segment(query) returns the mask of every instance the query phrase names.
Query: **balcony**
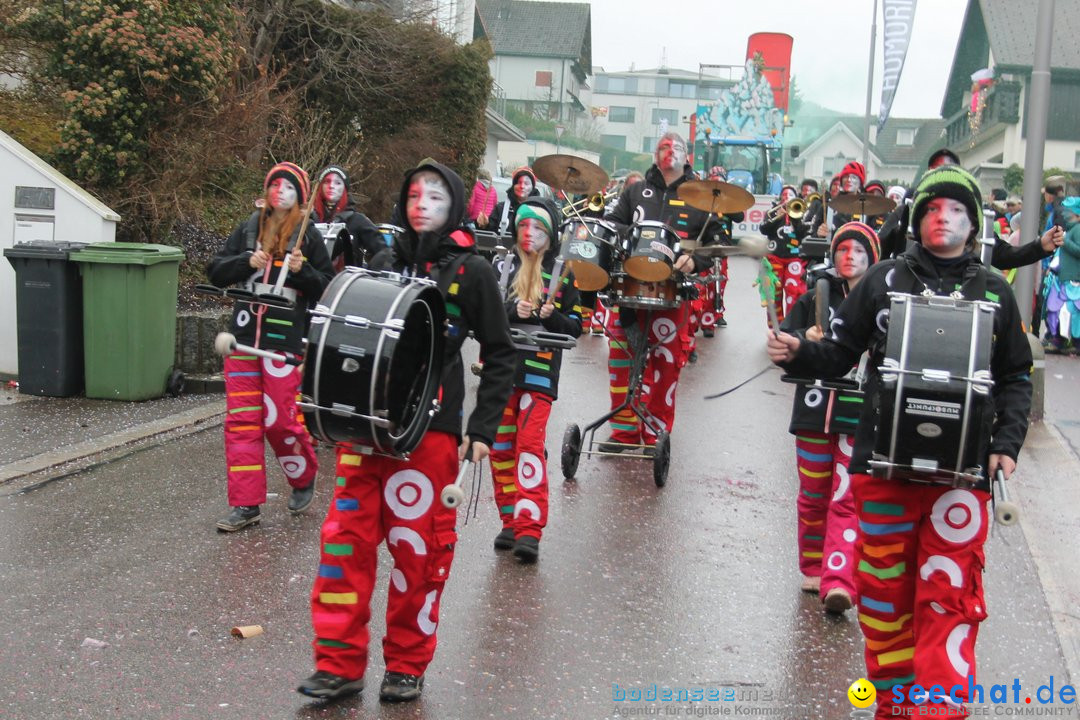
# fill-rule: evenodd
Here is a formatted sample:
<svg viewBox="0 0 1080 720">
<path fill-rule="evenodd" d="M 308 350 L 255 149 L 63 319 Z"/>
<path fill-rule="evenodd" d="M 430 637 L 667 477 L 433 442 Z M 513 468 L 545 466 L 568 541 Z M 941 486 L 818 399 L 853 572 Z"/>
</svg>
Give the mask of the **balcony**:
<svg viewBox="0 0 1080 720">
<path fill-rule="evenodd" d="M 978 136 L 973 136 L 968 118 L 968 105 L 946 120 L 946 145 L 955 148 L 966 145 L 973 145 L 981 137 L 993 134 L 1003 126 L 1018 123 L 1020 119 L 1020 106 L 1021 86 L 1020 82 L 998 82 L 988 93 L 984 110 L 982 116 Z"/>
</svg>

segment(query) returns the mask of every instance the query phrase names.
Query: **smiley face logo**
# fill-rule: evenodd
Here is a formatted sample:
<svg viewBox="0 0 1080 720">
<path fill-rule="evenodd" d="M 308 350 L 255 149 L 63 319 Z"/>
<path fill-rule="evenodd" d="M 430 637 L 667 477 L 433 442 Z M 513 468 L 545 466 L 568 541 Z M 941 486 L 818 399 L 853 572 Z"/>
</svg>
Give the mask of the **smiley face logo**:
<svg viewBox="0 0 1080 720">
<path fill-rule="evenodd" d="M 864 678 L 859 678 L 848 689 L 848 698 L 852 705 L 857 708 L 866 708 L 873 704 L 876 699 L 876 689 L 869 681 Z"/>
</svg>

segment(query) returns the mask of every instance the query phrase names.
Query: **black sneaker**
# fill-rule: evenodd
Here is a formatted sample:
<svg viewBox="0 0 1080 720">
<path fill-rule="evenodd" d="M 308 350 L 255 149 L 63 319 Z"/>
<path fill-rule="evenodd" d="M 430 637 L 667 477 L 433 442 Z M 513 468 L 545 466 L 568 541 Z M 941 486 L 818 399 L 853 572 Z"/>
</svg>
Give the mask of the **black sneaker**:
<svg viewBox="0 0 1080 720">
<path fill-rule="evenodd" d="M 519 537 L 514 545 L 513 552 L 514 556 L 523 563 L 531 564 L 537 561 L 539 554 L 539 539 L 532 536 L 523 535 Z"/>
<path fill-rule="evenodd" d="M 218 521 L 216 525 L 218 530 L 226 532 L 234 532 L 240 530 L 249 525 L 258 524 L 260 520 L 260 507 L 256 505 L 254 506 L 239 506 L 233 507 L 230 513 L 224 518 Z"/>
<path fill-rule="evenodd" d="M 302 681 L 297 688 L 297 692 L 310 697 L 328 700 L 338 699 L 359 693 L 364 689 L 363 677 L 351 680 L 325 671 L 318 670 L 314 674 Z"/>
<path fill-rule="evenodd" d="M 630 448 L 614 440 L 612 435 L 608 439 L 597 444 L 597 449 L 602 452 L 609 453 L 620 453 Z"/>
<path fill-rule="evenodd" d="M 705 338 L 711 338 L 715 336 L 715 332 L 713 328 L 703 328 L 702 333 Z"/>
<path fill-rule="evenodd" d="M 380 700 L 386 702 L 406 702 L 413 701 L 419 698 L 422 692 L 425 677 L 402 673 L 387 671 L 384 676 L 380 689 Z"/>
<path fill-rule="evenodd" d="M 494 541 L 494 550 L 508 550 L 512 548 L 515 540 L 513 528 L 507 527 L 501 530 L 497 535 Z"/>
<path fill-rule="evenodd" d="M 314 480 L 307 487 L 301 488 L 293 488 L 287 506 L 288 511 L 294 514 L 298 514 L 302 512 L 312 503 L 314 495 Z"/>
<path fill-rule="evenodd" d="M 688 357 L 688 363 L 692 364 L 696 363 L 698 359 L 698 355 L 696 350 L 691 350 Z"/>
<path fill-rule="evenodd" d="M 724 318 L 718 318 L 717 321 L 717 327 L 727 327 L 728 324 Z"/>
</svg>

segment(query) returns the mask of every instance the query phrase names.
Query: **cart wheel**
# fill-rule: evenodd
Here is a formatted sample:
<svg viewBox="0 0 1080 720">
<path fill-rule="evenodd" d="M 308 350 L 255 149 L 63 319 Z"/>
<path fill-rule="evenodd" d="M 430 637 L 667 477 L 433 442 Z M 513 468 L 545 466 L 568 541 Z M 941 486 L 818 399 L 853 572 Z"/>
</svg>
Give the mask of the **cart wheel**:
<svg viewBox="0 0 1080 720">
<path fill-rule="evenodd" d="M 564 434 L 561 452 L 561 465 L 564 479 L 570 479 L 574 477 L 579 463 L 581 447 L 581 432 L 579 426 L 575 424 L 571 424 L 567 428 Z"/>
<path fill-rule="evenodd" d="M 185 377 L 181 370 L 173 370 L 170 374 L 167 382 L 166 389 L 167 394 L 172 397 L 177 397 L 185 390 Z"/>
<path fill-rule="evenodd" d="M 654 481 L 657 487 L 664 487 L 666 483 L 670 462 L 670 440 L 667 431 L 662 431 L 658 434 L 653 459 L 653 469 Z"/>
</svg>

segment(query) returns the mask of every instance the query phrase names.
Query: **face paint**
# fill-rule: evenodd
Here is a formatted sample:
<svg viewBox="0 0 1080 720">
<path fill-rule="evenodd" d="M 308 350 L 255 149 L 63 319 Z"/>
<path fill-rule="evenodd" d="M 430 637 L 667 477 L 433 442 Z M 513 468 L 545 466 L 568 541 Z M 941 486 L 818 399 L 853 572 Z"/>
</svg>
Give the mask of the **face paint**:
<svg viewBox="0 0 1080 720">
<path fill-rule="evenodd" d="M 345 187 L 344 181 L 337 173 L 331 172 L 326 175 L 321 184 L 321 190 L 328 205 L 336 205 L 344 193 Z"/>
<path fill-rule="evenodd" d="M 548 247 L 549 239 L 547 230 L 539 220 L 530 217 L 522 220 L 517 226 L 517 242 L 525 253 L 541 253 Z"/>
<path fill-rule="evenodd" d="M 780 202 L 784 203 L 794 198 L 795 196 L 795 191 L 790 188 L 785 188 L 782 192 L 780 198 Z"/>
<path fill-rule="evenodd" d="M 297 202 L 297 191 L 293 184 L 288 180 L 282 177 L 278 177 L 273 180 L 268 189 L 268 201 L 271 207 L 275 210 L 288 210 L 295 206 Z"/>
<path fill-rule="evenodd" d="M 655 157 L 656 164 L 661 171 L 680 169 L 685 165 L 686 159 L 686 149 L 684 145 L 675 138 L 666 138 L 661 141 L 656 150 Z"/>
<path fill-rule="evenodd" d="M 922 245 L 936 256 L 944 258 L 957 257 L 963 254 L 967 242 L 973 230 L 973 224 L 963 203 L 949 198 L 936 198 L 927 202 L 927 209 L 919 224 L 919 237 Z"/>
<path fill-rule="evenodd" d="M 801 196 L 804 200 L 816 191 L 813 186 L 806 184 L 801 187 Z"/>
<path fill-rule="evenodd" d="M 532 179 L 528 174 L 522 173 L 517 179 L 514 184 L 514 193 L 518 200 L 523 200 L 528 198 L 534 187 Z"/>
<path fill-rule="evenodd" d="M 853 173 L 850 173 L 842 178 L 844 190 L 848 192 L 858 192 L 861 188 L 861 184 L 858 176 Z"/>
<path fill-rule="evenodd" d="M 838 193 L 840 189 L 840 178 L 836 177 L 830 182 L 830 186 L 829 193 L 830 191 L 830 196 L 835 197 Z"/>
<path fill-rule="evenodd" d="M 439 175 L 429 172 L 419 172 L 411 180 L 406 199 L 406 217 L 411 228 L 418 233 L 425 232 L 435 232 L 442 229 L 448 222 L 451 205 L 450 189 Z"/>
<path fill-rule="evenodd" d="M 847 239 L 840 242 L 832 258 L 838 274 L 845 280 L 857 279 L 865 273 L 868 267 L 869 256 L 862 244 L 853 239 Z"/>
</svg>

